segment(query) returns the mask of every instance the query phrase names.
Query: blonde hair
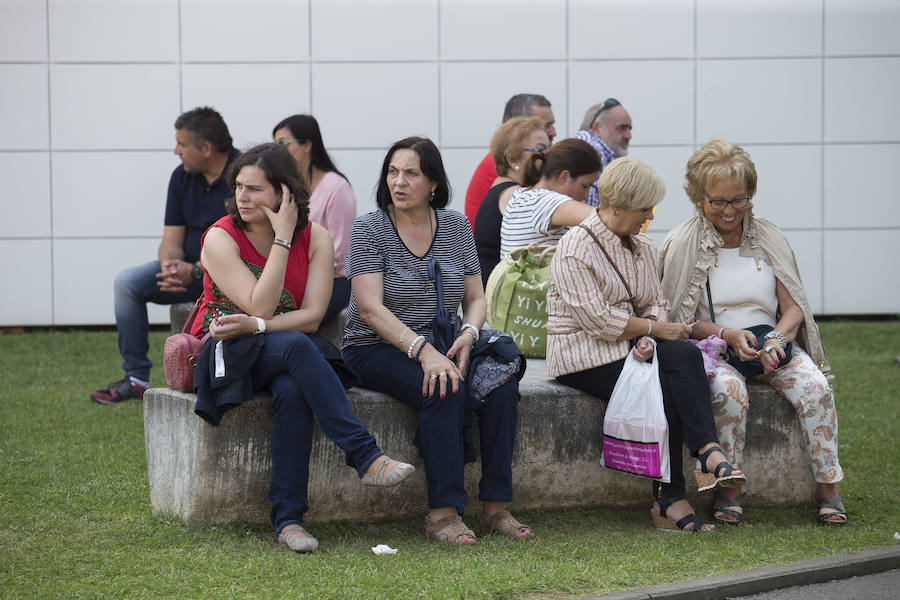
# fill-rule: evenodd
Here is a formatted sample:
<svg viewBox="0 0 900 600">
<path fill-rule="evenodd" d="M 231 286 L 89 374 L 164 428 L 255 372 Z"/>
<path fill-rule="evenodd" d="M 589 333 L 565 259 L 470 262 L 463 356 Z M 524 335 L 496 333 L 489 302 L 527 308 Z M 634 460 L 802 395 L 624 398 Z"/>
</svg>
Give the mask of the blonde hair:
<svg viewBox="0 0 900 600">
<path fill-rule="evenodd" d="M 752 199 L 755 195 L 757 184 L 757 175 L 755 166 L 748 153 L 740 147 L 720 139 L 713 139 L 706 143 L 692 155 L 687 164 L 684 189 L 699 213 L 703 214 L 704 198 L 711 182 L 718 181 L 743 182 L 747 195 Z"/>
<path fill-rule="evenodd" d="M 492 137 L 490 145 L 491 156 L 493 158 L 497 175 L 502 176 L 511 168 L 506 159 L 512 157 L 518 157 L 524 150 L 526 138 L 535 130 L 545 130 L 544 121 L 538 117 L 532 116 L 530 117 L 514 117 L 501 124 Z"/>
<path fill-rule="evenodd" d="M 650 167 L 636 158 L 630 157 L 622 157 L 614 160 L 605 167 L 597 185 L 597 189 L 600 209 L 612 206 L 623 209 L 648 209 L 653 207 L 661 201 L 665 194 L 665 186 L 660 176 Z"/>
</svg>

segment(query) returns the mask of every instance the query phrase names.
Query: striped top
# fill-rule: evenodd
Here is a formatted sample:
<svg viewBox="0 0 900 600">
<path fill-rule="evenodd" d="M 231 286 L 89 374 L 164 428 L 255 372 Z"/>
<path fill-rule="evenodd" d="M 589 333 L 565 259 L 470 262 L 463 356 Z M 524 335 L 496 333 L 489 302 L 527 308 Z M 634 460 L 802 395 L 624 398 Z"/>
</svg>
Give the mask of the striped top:
<svg viewBox="0 0 900 600">
<path fill-rule="evenodd" d="M 416 256 L 404 244 L 387 212 L 379 209 L 356 218 L 353 224 L 350 236 L 350 249 L 346 262 L 347 277 L 351 279 L 356 275 L 379 272 L 383 274 L 383 305 L 418 335 L 428 336 L 434 315 L 437 311 L 437 291 L 428 276 L 428 263 L 433 256 L 441 263 L 445 307 L 452 315 L 457 313 L 465 293 L 465 276 L 480 276 L 480 267 L 472 230 L 466 218 L 458 212 L 445 209 L 436 209 L 436 227 L 432 244 L 423 257 Z M 369 345 L 385 341 L 360 318 L 355 299 L 352 294 L 341 348 Z"/>
<path fill-rule="evenodd" d="M 544 188 L 520 188 L 511 196 L 502 219 L 500 237 L 501 244 L 500 253 L 501 260 L 511 251 L 534 243 L 538 244 L 555 245 L 566 232 L 568 227 L 550 228 L 551 217 L 561 204 L 573 198 Z"/>
<path fill-rule="evenodd" d="M 547 332 L 547 375 L 551 377 L 578 372 L 611 363 L 625 357 L 629 349 L 629 341 L 617 342 L 633 312 L 626 289 L 618 275 L 592 237 L 580 227 L 573 227 L 559 242 L 550 266 L 550 281 L 547 296 L 548 317 Z M 634 253 L 623 246 L 619 237 L 607 228 L 594 211 L 583 223 L 597 236 L 624 277 L 634 294 L 639 317 L 665 321 L 668 308 L 657 275 L 658 254 L 653 240 L 643 234 L 631 236 Z"/>
</svg>

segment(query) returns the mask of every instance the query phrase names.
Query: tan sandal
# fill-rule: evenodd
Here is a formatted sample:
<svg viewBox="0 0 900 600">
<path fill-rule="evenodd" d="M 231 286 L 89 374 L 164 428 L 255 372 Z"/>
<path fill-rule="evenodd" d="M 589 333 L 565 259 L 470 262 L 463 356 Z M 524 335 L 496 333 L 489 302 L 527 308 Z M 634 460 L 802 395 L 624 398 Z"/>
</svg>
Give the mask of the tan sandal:
<svg viewBox="0 0 900 600">
<path fill-rule="evenodd" d="M 384 459 L 374 474 L 365 473 L 361 478 L 362 484 L 367 486 L 382 487 L 391 487 L 400 483 L 412 474 L 415 470 L 414 466 L 407 463 L 396 461 L 384 455 Z M 388 474 L 386 471 L 387 467 L 392 463 L 397 464 Z"/>
<path fill-rule="evenodd" d="M 486 519 L 481 520 L 479 529 L 482 534 L 495 533 L 517 540 L 530 538 L 534 535 L 529 526 L 523 524 L 518 521 L 506 510 L 501 510 L 496 512 Z M 527 533 L 522 532 L 523 528 Z"/>
<path fill-rule="evenodd" d="M 316 552 L 318 548 L 318 542 L 315 537 L 310 536 L 302 526 L 298 525 L 287 525 L 278 536 L 279 542 L 288 546 L 292 550 L 299 553 L 307 553 Z"/>
<path fill-rule="evenodd" d="M 434 521 L 429 514 L 425 520 L 426 529 L 425 527 L 426 536 L 437 541 L 445 542 L 456 545 L 470 545 L 476 543 L 475 535 L 464 523 L 459 515 L 448 516 Z M 471 536 L 471 541 L 463 542 L 459 541 L 460 536 Z"/>
</svg>

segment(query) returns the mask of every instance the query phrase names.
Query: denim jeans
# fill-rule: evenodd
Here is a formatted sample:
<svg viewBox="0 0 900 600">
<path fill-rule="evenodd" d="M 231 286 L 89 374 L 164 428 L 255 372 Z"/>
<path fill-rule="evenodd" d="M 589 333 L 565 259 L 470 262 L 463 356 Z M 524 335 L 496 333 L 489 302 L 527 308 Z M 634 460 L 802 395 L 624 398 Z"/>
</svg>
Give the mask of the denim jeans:
<svg viewBox="0 0 900 600">
<path fill-rule="evenodd" d="M 385 343 L 347 348 L 344 353 L 346 363 L 359 377 L 364 387 L 385 393 L 418 410 L 421 450 L 425 465 L 430 508 L 455 507 L 460 510 L 467 504 L 464 477 L 463 421 L 466 407 L 466 384 L 460 381 L 457 394 L 453 393 L 448 381 L 446 398 L 440 398 L 437 388 L 431 397 L 422 397 L 423 372 L 421 366 L 397 348 Z M 513 498 L 511 462 L 515 442 L 519 396 L 517 380 L 512 379 L 490 393 L 482 406 L 478 409 L 482 474 L 479 486 L 479 499 L 484 502 L 511 502 Z"/>
<path fill-rule="evenodd" d="M 147 308 L 147 302 L 165 305 L 195 301 L 202 293 L 202 282 L 194 281 L 185 292 L 177 293 L 161 291 L 157 285 L 156 274 L 161 271 L 159 261 L 153 261 L 137 266 L 128 268 L 119 273 L 114 284 L 114 304 L 120 354 L 123 358 L 123 368 L 127 376 L 149 381 L 152 364 L 147 355 L 149 344 L 148 340 L 149 328 Z"/>
<path fill-rule="evenodd" d="M 658 341 L 657 351 L 664 408 L 669 429 L 668 438 L 670 453 L 671 483 L 653 482 L 654 498 L 684 498 L 686 493 L 681 448 L 684 443 L 692 456 L 697 456 L 700 448 L 710 442 L 717 442 L 717 435 L 709 399 L 709 387 L 703 366 L 701 353 L 695 346 L 683 341 Z M 562 383 L 608 401 L 626 360 L 622 359 L 599 367 L 556 377 Z"/>
<path fill-rule="evenodd" d="M 266 389 L 272 393 L 274 414 L 272 437 L 272 476 L 269 495 L 271 522 L 277 534 L 289 524 L 302 524 L 304 513 L 309 509 L 307 493 L 313 432 L 313 417 L 317 418 L 324 433 L 345 452 L 347 465 L 354 467 L 360 477 L 376 459 L 384 454 L 374 438 L 352 412 L 343 386 L 321 353 L 305 334 L 295 331 L 280 331 L 266 334 L 265 344 L 251 370 L 254 389 Z"/>
</svg>

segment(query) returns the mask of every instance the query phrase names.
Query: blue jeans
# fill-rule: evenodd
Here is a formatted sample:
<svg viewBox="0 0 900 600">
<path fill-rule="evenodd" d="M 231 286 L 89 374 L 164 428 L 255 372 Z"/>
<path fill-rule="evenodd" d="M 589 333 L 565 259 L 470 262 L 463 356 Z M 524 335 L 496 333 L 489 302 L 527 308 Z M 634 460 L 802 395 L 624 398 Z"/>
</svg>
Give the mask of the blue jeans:
<svg viewBox="0 0 900 600">
<path fill-rule="evenodd" d="M 302 524 L 304 513 L 309 509 L 307 492 L 313 432 L 313 417 L 317 418 L 324 433 L 345 452 L 347 465 L 354 467 L 360 478 L 376 459 L 384 454 L 374 438 L 352 412 L 340 381 L 321 353 L 305 334 L 295 331 L 280 331 L 266 334 L 265 344 L 251 370 L 253 389 L 266 389 L 272 393 L 274 415 L 272 437 L 272 476 L 269 495 L 271 522 L 277 534 L 289 524 Z"/>
<path fill-rule="evenodd" d="M 428 487 L 429 506 L 433 508 L 452 507 L 461 509 L 467 504 L 464 475 L 463 418 L 467 408 L 466 384 L 461 382 L 455 395 L 448 384 L 445 398 L 440 398 L 437 388 L 431 397 L 422 397 L 423 370 L 417 362 L 409 359 L 404 352 L 386 343 L 347 348 L 344 353 L 346 363 L 358 375 L 363 386 L 387 394 L 419 411 L 419 431 Z M 513 498 L 511 462 L 517 428 L 518 382 L 512 379 L 493 391 L 478 409 L 482 474 L 479 486 L 479 499 L 484 502 L 511 502 Z"/>
<path fill-rule="evenodd" d="M 159 262 L 154 261 L 128 268 L 119 273 L 114 284 L 114 304 L 119 350 L 123 360 L 123 368 L 127 376 L 149 381 L 152 364 L 147 355 L 149 344 L 148 340 L 149 328 L 147 308 L 147 302 L 165 305 L 195 301 L 202 293 L 202 282 L 194 281 L 184 293 L 163 292 L 158 288 L 156 276 L 161 270 Z"/>
</svg>

